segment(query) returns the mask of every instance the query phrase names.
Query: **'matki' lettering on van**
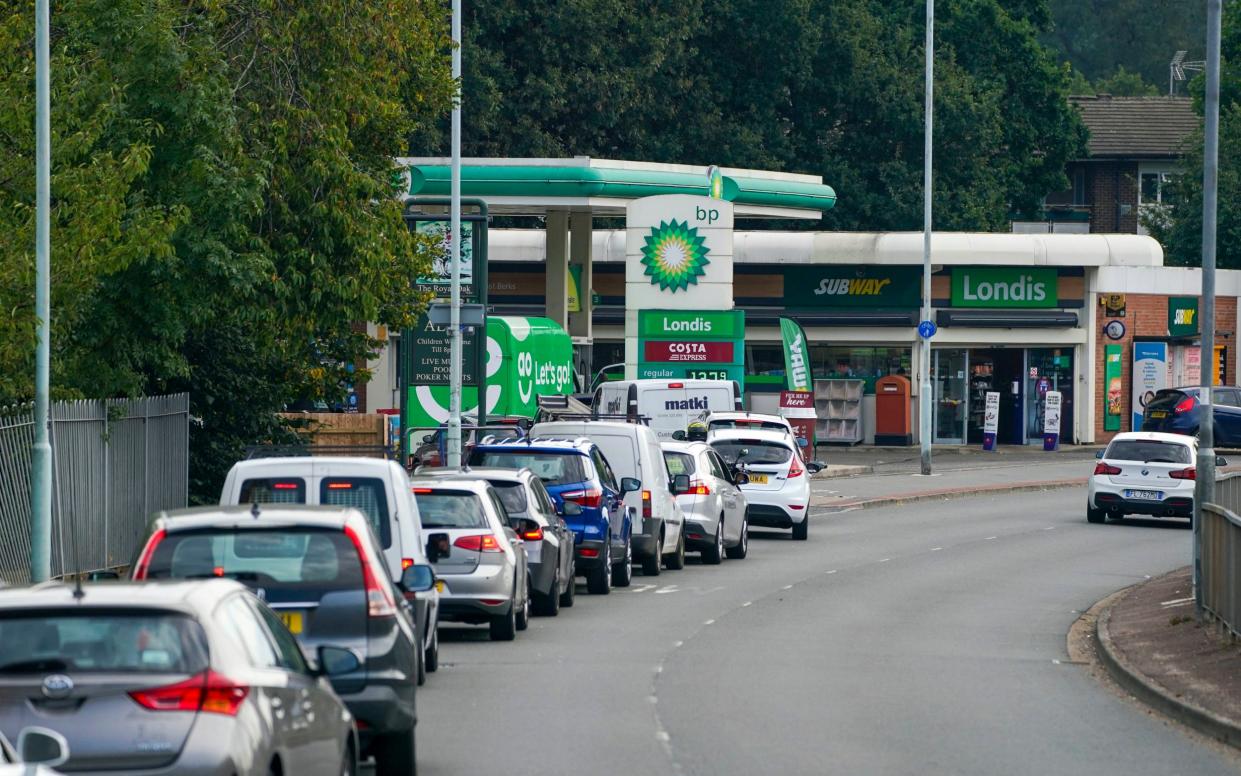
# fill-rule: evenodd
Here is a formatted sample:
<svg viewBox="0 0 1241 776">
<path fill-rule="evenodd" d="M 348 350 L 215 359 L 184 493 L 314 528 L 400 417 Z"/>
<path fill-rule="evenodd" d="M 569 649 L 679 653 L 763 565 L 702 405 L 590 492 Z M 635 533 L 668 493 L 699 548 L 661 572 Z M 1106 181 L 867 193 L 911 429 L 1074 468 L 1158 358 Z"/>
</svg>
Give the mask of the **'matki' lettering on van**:
<svg viewBox="0 0 1241 776">
<path fill-rule="evenodd" d="M 705 410 L 710 409 L 707 396 L 692 397 L 682 400 L 668 400 L 664 402 L 664 410 Z"/>
</svg>

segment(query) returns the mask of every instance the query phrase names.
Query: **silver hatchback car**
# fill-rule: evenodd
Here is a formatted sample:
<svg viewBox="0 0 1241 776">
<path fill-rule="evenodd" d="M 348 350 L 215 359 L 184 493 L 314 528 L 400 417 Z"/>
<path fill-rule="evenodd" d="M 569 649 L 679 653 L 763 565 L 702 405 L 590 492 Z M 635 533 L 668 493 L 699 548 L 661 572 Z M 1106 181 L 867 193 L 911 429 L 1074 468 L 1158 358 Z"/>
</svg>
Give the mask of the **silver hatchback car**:
<svg viewBox="0 0 1241 776">
<path fill-rule="evenodd" d="M 703 442 L 662 442 L 663 454 L 670 473 L 674 475 L 689 475 L 690 490 L 675 497 L 685 516 L 686 548 L 700 552 L 704 563 L 710 565 L 719 564 L 723 556 L 733 559 L 744 559 L 748 553 L 748 501 L 738 484 L 744 477 L 733 470 L 711 446 Z"/>
<path fill-rule="evenodd" d="M 469 478 L 418 477 L 412 483 L 424 529 L 431 538 L 428 557 L 434 568 L 440 590 L 440 620 L 490 625 L 490 639 L 501 641 L 514 640 L 516 632 L 528 628 L 530 609 L 527 555 L 522 540 L 509 524 L 507 513 L 499 496 L 487 481 Z"/>
<path fill-rule="evenodd" d="M 68 741 L 69 759 L 62 769 L 78 773 L 264 776 L 273 772 L 333 775 L 356 773 L 358 749 L 353 719 L 326 679 L 328 672 L 355 670 L 359 661 L 349 650 L 321 646 L 315 661 L 307 660 L 290 632 L 257 597 L 236 581 L 217 579 L 195 582 L 121 583 L 75 588 L 58 584 L 0 592 L 0 728 L 9 738 L 31 724 L 57 731 Z"/>
</svg>

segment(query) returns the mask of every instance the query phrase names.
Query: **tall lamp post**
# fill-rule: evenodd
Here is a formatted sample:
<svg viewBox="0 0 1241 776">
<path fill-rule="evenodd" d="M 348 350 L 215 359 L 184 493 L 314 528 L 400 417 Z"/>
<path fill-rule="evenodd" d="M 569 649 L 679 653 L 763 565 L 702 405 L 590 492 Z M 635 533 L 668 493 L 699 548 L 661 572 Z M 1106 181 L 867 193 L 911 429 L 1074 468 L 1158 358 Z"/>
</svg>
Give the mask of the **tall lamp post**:
<svg viewBox="0 0 1241 776">
<path fill-rule="evenodd" d="M 930 372 L 930 348 L 934 327 L 931 321 L 931 253 L 932 231 L 932 151 L 933 129 L 934 0 L 926 0 L 925 57 L 925 82 L 924 173 L 923 177 L 924 193 L 924 209 L 922 307 L 921 323 L 919 327 L 920 342 L 919 373 L 920 382 L 919 401 L 919 430 L 921 474 L 925 476 L 932 474 L 932 431 L 933 393 Z"/>
<path fill-rule="evenodd" d="M 49 0 L 35 0 L 36 102 L 35 130 L 36 140 L 36 259 L 35 313 L 37 318 L 35 384 L 35 440 L 32 448 L 30 576 L 33 584 L 50 578 L 51 514 L 52 486 L 49 432 L 50 354 L 50 179 Z"/>
<path fill-rule="evenodd" d="M 462 74 L 461 55 L 461 0 L 453 0 L 451 28 L 452 44 L 452 75 L 456 90 L 451 118 L 450 251 L 451 292 L 450 333 L 450 410 L 446 442 L 446 457 L 448 467 L 460 467 L 462 454 L 461 417 L 463 370 L 463 344 L 460 318 L 461 306 L 461 277 L 460 273 L 461 233 L 461 79 Z M 485 390 L 480 390 L 480 405 L 484 398 Z"/>
<path fill-rule="evenodd" d="M 1221 45 L 1221 0 L 1207 0 L 1207 36 L 1203 182 L 1204 190 L 1203 209 L 1201 350 L 1208 366 L 1206 384 L 1199 396 L 1199 445 L 1197 454 L 1194 504 L 1192 565 L 1193 591 L 1197 615 L 1201 618 L 1204 612 L 1201 580 L 1202 546 L 1202 504 L 1214 501 L 1215 479 L 1215 454 L 1213 434 L 1213 402 L 1212 393 L 1215 371 L 1215 284 L 1218 170 L 1218 140 Z"/>
</svg>

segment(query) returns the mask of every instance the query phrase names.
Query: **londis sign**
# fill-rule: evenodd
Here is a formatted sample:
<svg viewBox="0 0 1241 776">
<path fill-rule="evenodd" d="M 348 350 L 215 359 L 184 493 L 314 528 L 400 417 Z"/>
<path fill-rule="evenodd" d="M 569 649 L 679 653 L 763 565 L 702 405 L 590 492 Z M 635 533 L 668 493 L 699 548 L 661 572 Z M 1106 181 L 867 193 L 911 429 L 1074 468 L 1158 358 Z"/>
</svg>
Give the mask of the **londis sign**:
<svg viewBox="0 0 1241 776">
<path fill-rule="evenodd" d="M 744 336 L 744 317 L 742 311 L 642 310 L 639 322 L 639 338 L 647 339 L 735 340 Z"/>
<path fill-rule="evenodd" d="M 1056 270 L 1049 268 L 1036 268 L 954 267 L 951 276 L 951 303 L 954 308 L 1052 308 L 1059 306 L 1057 290 L 1058 278 Z"/>
<path fill-rule="evenodd" d="M 735 380 L 744 384 L 744 312 L 739 310 L 677 310 L 647 309 L 639 311 L 638 320 L 639 339 L 637 376 L 641 378 L 671 378 Z"/>
</svg>

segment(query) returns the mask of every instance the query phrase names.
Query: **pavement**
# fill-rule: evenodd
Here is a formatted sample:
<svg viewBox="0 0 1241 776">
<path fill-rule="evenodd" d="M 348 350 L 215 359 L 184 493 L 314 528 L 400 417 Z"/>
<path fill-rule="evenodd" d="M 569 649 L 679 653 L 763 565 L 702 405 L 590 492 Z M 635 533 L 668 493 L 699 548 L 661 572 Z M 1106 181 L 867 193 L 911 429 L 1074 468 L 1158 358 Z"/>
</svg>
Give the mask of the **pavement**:
<svg viewBox="0 0 1241 776">
<path fill-rule="evenodd" d="M 1084 488 L 1067 486 L 1038 495 L 999 493 L 844 511 L 813 509 L 808 542 L 792 542 L 786 532 L 754 532 L 748 559 L 703 567 L 693 555 L 686 570 L 643 577 L 605 597 L 579 593 L 576 605 L 556 618 L 536 618 L 514 643 L 489 643 L 485 628 L 447 625 L 442 629 L 441 668 L 419 692 L 419 768 L 423 776 L 492 770 L 499 756 L 510 774 L 755 774 L 1160 774 L 1237 774 L 1241 759 L 1190 735 L 1095 682 L 1090 667 L 1072 660 L 1064 637 L 1084 609 L 1115 590 L 1173 570 L 1184 563 L 1187 531 L 1156 520 L 1090 525 L 1083 516 Z M 905 471 L 844 479 L 851 496 L 925 493 L 926 483 Z M 976 466 L 962 468 L 963 481 L 1059 477 L 1078 471 L 1086 455 L 1023 475 L 1023 465 L 996 473 Z"/>
<path fill-rule="evenodd" d="M 1103 606 L 1096 623 L 1099 657 L 1119 685 L 1143 702 L 1207 736 L 1241 748 L 1241 646 L 1223 636 L 1216 624 L 1198 622 L 1194 615 L 1190 569 L 1186 567 L 1128 589 Z"/>
</svg>

